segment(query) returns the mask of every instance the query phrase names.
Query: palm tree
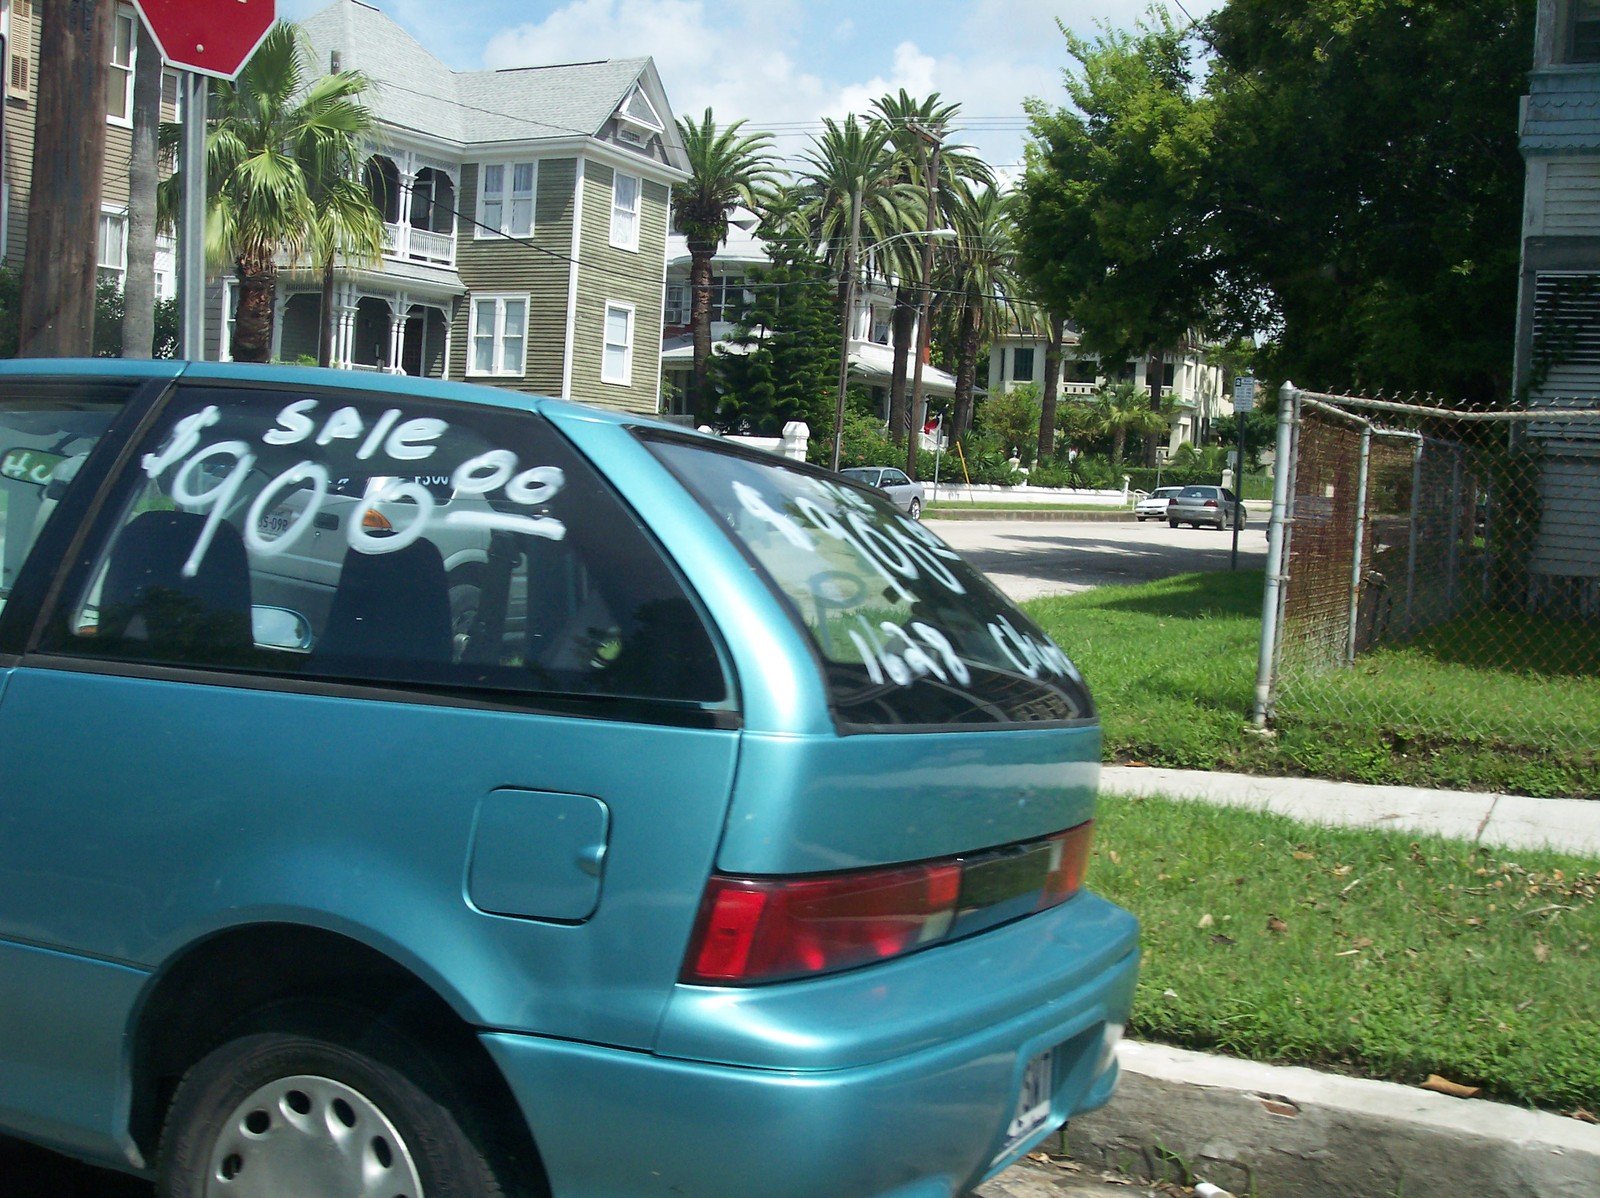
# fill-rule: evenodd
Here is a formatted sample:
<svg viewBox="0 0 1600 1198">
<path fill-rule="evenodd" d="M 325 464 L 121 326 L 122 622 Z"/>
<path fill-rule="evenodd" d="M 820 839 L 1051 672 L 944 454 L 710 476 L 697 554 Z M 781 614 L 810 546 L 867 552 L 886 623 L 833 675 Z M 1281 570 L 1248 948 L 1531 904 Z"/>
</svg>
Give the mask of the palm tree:
<svg viewBox="0 0 1600 1198">
<path fill-rule="evenodd" d="M 678 229 L 684 233 L 691 258 L 691 323 L 693 339 L 693 368 L 690 398 L 696 424 L 709 420 L 714 406 L 709 393 L 711 270 L 713 256 L 727 238 L 730 215 L 737 205 L 756 207 L 758 191 L 772 179 L 769 134 L 741 134 L 742 119 L 719 130 L 709 107 L 698 125 L 686 116 L 678 122 L 691 173 L 690 179 L 674 189 L 674 215 Z"/>
<path fill-rule="evenodd" d="M 946 289 L 953 301 L 950 326 L 956 350 L 955 392 L 949 436 L 960 439 L 971 426 L 977 361 L 982 349 L 1010 320 L 1010 307 L 1006 299 L 1019 288 L 1013 267 L 1014 260 L 1012 202 L 992 185 L 974 193 L 963 188 L 956 196 L 952 223 L 959 235 L 953 248 L 946 250 Z"/>
<path fill-rule="evenodd" d="M 358 72 L 343 71 L 317 77 L 295 26 L 283 21 L 273 27 L 235 82 L 212 84 L 207 142 L 208 207 L 206 235 L 208 261 L 232 264 L 239 283 L 232 348 L 235 360 L 263 362 L 270 356 L 279 252 L 293 260 L 309 250 L 326 252 L 326 230 L 319 232 L 318 198 L 334 192 L 338 178 L 356 178 L 364 146 L 375 127 L 370 113 L 359 100 L 369 81 Z M 179 180 L 176 174 L 161 185 L 160 207 L 167 221 L 176 212 Z M 176 127 L 163 126 L 162 141 L 175 149 L 178 133 Z M 319 179 L 307 173 L 326 171 Z"/>
<path fill-rule="evenodd" d="M 321 270 L 321 295 L 318 366 L 331 365 L 335 335 L 333 299 L 336 262 L 342 258 L 364 265 L 382 260 L 384 221 L 375 199 L 351 161 L 341 158 L 329 163 L 307 162 L 307 178 L 312 181 L 315 213 L 308 244 L 311 260 Z"/>
<path fill-rule="evenodd" d="M 888 127 L 897 176 L 921 201 L 923 228 L 931 228 L 936 218 L 944 226 L 953 226 L 962 201 L 961 186 L 980 187 L 994 183 L 991 170 L 964 145 L 940 145 L 934 213 L 927 212 L 928 173 L 931 164 L 930 139 L 943 143 L 961 106 L 957 103 L 944 103 L 937 91 L 919 100 L 902 88 L 897 95 L 882 96 L 871 104 L 876 117 Z M 886 275 L 892 271 L 897 283 L 892 319 L 894 351 L 890 397 L 890 428 L 899 430 L 905 422 L 907 368 L 920 289 L 923 283 L 920 257 L 912 239 L 907 239 L 892 261 L 879 263 Z"/>
<path fill-rule="evenodd" d="M 1099 435 L 1109 435 L 1113 438 L 1112 463 L 1114 469 L 1121 465 L 1128 436 L 1153 436 L 1169 427 L 1166 411 L 1152 411 L 1147 395 L 1130 382 L 1119 382 L 1103 387 L 1093 406 L 1095 432 Z"/>
<path fill-rule="evenodd" d="M 845 310 L 848 281 L 859 272 L 858 249 L 872 255 L 875 246 L 905 231 L 922 205 L 912 189 L 900 179 L 890 145 L 890 130 L 881 120 L 862 121 L 851 113 L 842 122 L 824 117 L 824 129 L 801 159 L 807 164 L 798 175 L 812 236 L 826 261 L 836 270 L 842 334 L 848 346 L 852 313 Z M 890 431 L 896 442 L 904 436 L 900 423 L 892 419 Z M 853 213 L 859 224 L 859 237 L 855 235 Z"/>
</svg>

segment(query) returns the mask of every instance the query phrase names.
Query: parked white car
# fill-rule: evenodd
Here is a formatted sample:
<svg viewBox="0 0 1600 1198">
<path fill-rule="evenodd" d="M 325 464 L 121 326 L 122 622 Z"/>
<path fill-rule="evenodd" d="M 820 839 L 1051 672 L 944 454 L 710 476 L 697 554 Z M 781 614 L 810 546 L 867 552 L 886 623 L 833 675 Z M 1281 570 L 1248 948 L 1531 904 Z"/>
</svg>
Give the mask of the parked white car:
<svg viewBox="0 0 1600 1198">
<path fill-rule="evenodd" d="M 1137 520 L 1142 522 L 1148 519 L 1166 519 L 1169 501 L 1179 493 L 1181 487 L 1159 487 L 1137 500 L 1134 510 Z"/>
</svg>

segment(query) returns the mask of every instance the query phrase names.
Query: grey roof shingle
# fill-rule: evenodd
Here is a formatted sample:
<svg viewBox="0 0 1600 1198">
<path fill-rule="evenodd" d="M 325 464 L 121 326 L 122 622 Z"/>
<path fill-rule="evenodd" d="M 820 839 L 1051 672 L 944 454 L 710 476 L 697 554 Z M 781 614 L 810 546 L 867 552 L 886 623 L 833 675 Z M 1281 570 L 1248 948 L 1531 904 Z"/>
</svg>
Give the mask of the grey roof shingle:
<svg viewBox="0 0 1600 1198">
<path fill-rule="evenodd" d="M 599 133 L 651 60 L 639 58 L 494 71 L 454 72 L 438 60 L 389 17 L 359 0 L 338 0 L 301 23 L 319 69 L 328 70 L 333 50 L 339 51 L 342 68 L 363 71 L 373 82 L 366 101 L 376 117 L 385 123 L 460 144 L 561 138 Z"/>
</svg>

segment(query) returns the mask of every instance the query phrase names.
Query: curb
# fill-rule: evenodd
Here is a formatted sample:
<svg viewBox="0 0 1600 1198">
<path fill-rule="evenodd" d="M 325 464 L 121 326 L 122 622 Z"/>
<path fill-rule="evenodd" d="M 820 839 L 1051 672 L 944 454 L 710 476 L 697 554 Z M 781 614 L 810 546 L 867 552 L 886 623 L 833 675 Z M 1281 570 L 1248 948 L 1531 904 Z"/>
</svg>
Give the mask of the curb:
<svg viewBox="0 0 1600 1198">
<path fill-rule="evenodd" d="M 1069 1152 L 1087 1166 L 1182 1182 L 1185 1172 L 1232 1192 L 1266 1198 L 1324 1198 L 1335 1194 L 1363 1198 L 1431 1194 L 1469 1194 L 1476 1198 L 1593 1198 L 1600 1178 L 1600 1128 L 1562 1116 L 1483 1101 L 1458 1099 L 1406 1086 L 1257 1063 L 1126 1040 L 1119 1047 L 1122 1076 L 1109 1106 L 1073 1120 L 1065 1131 Z"/>
<path fill-rule="evenodd" d="M 927 521 L 956 520 L 993 520 L 1117 522 L 1133 522 L 1135 518 L 1131 511 L 1105 511 L 1091 510 L 1080 512 L 1056 508 L 1036 510 L 1022 509 L 966 509 L 941 507 L 923 510 L 923 519 Z"/>
</svg>

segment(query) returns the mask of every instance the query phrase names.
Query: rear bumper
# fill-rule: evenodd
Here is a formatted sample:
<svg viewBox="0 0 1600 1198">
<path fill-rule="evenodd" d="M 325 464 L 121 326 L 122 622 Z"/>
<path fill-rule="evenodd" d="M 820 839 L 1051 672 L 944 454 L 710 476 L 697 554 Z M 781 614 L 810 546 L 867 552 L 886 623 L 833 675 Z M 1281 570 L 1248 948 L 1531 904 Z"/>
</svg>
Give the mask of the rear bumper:
<svg viewBox="0 0 1600 1198">
<path fill-rule="evenodd" d="M 1072 1115 L 1105 1103 L 1117 1080 L 1114 1048 L 1131 1006 L 1137 969 L 1133 919 L 1107 904 L 1083 895 L 1119 918 L 1118 952 L 1061 964 L 1058 990 L 1022 1011 L 985 1004 L 981 977 L 946 995 L 965 1029 L 895 1055 L 873 1060 L 870 1035 L 853 1041 L 863 1064 L 824 1069 L 778 1069 L 667 1057 L 504 1033 L 484 1034 L 484 1041 L 511 1085 L 539 1145 L 555 1198 L 660 1196 L 810 1198 L 952 1198 L 1012 1162 Z M 1051 1116 L 1026 1139 L 1002 1153 L 1027 1061 L 1050 1048 L 1056 1051 Z M 797 1060 L 808 1057 L 806 1040 L 820 1032 L 796 1020 L 766 1028 L 776 1057 L 788 1041 Z M 905 1046 L 904 1038 L 887 1027 L 877 1045 Z"/>
</svg>

